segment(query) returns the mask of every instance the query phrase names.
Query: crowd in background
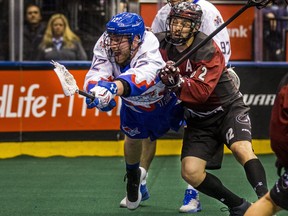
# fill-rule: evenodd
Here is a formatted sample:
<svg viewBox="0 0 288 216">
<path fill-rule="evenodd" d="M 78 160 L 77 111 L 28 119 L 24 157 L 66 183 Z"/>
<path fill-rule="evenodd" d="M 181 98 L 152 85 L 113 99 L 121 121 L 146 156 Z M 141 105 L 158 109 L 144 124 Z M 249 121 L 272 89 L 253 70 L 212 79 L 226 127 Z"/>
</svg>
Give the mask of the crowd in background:
<svg viewBox="0 0 288 216">
<path fill-rule="evenodd" d="M 288 16 L 287 5 L 284 0 L 275 0 L 275 4 L 271 4 L 266 7 L 262 9 L 263 19 L 263 61 L 285 61 L 285 43 L 287 31 L 288 30 L 287 26 Z"/>
<path fill-rule="evenodd" d="M 28 14 L 28 5 L 41 2 L 42 1 L 36 1 L 24 0 L 24 22 L 25 24 L 23 30 L 23 60 L 40 60 L 43 56 L 37 56 L 38 47 L 35 47 L 35 44 L 39 45 L 46 29 L 46 26 L 49 21 L 49 18 L 55 13 L 62 13 L 67 20 L 68 27 L 80 40 L 76 45 L 82 47 L 86 54 L 86 59 L 84 55 L 71 57 L 66 60 L 88 60 L 92 58 L 92 48 L 98 38 L 105 27 L 106 21 L 116 12 L 130 11 L 135 12 L 135 8 L 140 1 L 136 1 L 120 0 L 116 10 L 112 10 L 107 4 L 109 3 L 99 1 L 92 4 L 87 1 L 82 1 L 78 8 L 80 8 L 78 14 L 73 14 L 70 8 L 66 10 L 64 1 L 54 2 L 59 6 L 55 7 L 52 7 L 53 2 L 38 5 L 39 9 L 38 19 L 36 14 Z M 288 15 L 287 6 L 284 0 L 275 0 L 275 4 L 270 5 L 263 9 L 261 9 L 261 13 L 263 16 L 263 61 L 286 61 L 286 38 Z M 0 30 L 6 34 L 0 34 L 0 60 L 10 60 L 9 52 L 11 36 L 9 40 L 10 29 L 8 20 L 9 14 L 9 1 L 4 0 L 0 0 L 1 11 L 0 16 Z M 33 23 L 29 24 L 29 19 L 33 19 L 34 25 Z M 32 27 L 38 25 L 37 22 L 39 22 L 39 27 Z M 74 22 L 78 18 L 78 24 Z M 64 47 L 67 47 L 66 40 Z M 63 9 L 59 9 L 59 7 L 64 7 Z"/>
<path fill-rule="evenodd" d="M 116 13 L 116 5 L 111 3 L 115 0 L 98 1 L 82 0 L 71 1 L 68 5 L 66 0 L 61 0 L 57 1 L 51 0 L 22 0 L 14 4 L 13 5 L 14 0 L 0 0 L 0 61 L 19 61 L 31 59 L 34 60 L 38 60 L 36 56 L 37 48 L 35 52 L 35 47 L 27 45 L 27 39 L 25 35 L 27 36 L 27 26 L 30 26 L 27 17 L 26 11 L 29 5 L 33 4 L 40 9 L 39 17 L 45 29 L 41 30 L 45 32 L 49 19 L 55 14 L 63 14 L 67 19 L 71 31 L 80 38 L 80 43 L 84 49 L 86 54 L 86 60 L 92 58 L 93 52 L 93 47 L 96 41 L 105 27 L 106 22 L 112 15 Z M 37 39 L 34 37 L 38 33 L 28 28 L 28 37 L 33 37 L 28 40 L 33 40 L 37 44 L 44 33 L 40 31 L 40 34 Z M 30 53 L 32 48 L 35 53 Z"/>
<path fill-rule="evenodd" d="M 36 5 L 32 4 L 28 5 L 25 11 L 25 17 L 26 23 L 24 26 L 24 51 L 23 60 L 28 60 L 87 60 L 87 55 L 83 47 L 80 39 L 71 29 L 69 23 L 67 19 L 64 14 L 57 13 L 51 16 L 47 24 L 42 21 L 42 17 L 40 8 Z"/>
</svg>

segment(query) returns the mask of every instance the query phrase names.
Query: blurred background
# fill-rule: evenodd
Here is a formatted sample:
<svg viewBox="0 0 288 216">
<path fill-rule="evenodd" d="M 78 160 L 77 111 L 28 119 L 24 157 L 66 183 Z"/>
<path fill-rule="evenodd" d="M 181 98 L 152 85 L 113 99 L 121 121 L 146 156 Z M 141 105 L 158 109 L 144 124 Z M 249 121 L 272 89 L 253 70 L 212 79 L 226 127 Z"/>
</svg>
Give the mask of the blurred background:
<svg viewBox="0 0 288 216">
<path fill-rule="evenodd" d="M 37 5 L 41 8 L 43 20 L 47 22 L 52 14 L 57 13 L 62 13 L 67 16 L 72 30 L 79 35 L 90 60 L 92 57 L 92 49 L 96 41 L 105 29 L 106 22 L 115 14 L 124 10 L 138 13 L 144 18 L 146 26 L 150 26 L 156 13 L 166 2 L 162 0 L 120 0 L 40 0 L 0 0 L 0 60 L 23 61 L 23 26 L 25 22 L 25 7 L 32 3 Z M 253 7 L 246 11 L 227 27 L 230 33 L 232 48 L 232 61 L 286 61 L 286 57 L 287 21 L 288 17 L 287 12 L 287 5 L 284 0 L 275 0 L 277 4 L 271 5 L 264 9 L 260 10 Z M 237 0 L 210 0 L 220 11 L 225 21 L 229 18 L 248 1 Z M 267 48 L 271 48 L 268 52 Z"/>
</svg>

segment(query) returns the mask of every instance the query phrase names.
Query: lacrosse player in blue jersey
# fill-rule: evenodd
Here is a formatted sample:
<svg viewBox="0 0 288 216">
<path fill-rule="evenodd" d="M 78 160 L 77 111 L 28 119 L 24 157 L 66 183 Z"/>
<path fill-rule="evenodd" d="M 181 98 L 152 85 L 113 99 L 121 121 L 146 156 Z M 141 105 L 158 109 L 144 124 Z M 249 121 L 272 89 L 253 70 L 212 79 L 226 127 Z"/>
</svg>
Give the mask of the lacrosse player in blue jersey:
<svg viewBox="0 0 288 216">
<path fill-rule="evenodd" d="M 94 54 L 92 63 L 90 69 L 86 75 L 84 85 L 84 89 L 95 96 L 95 101 L 87 98 L 86 102 L 88 108 L 97 108 L 102 111 L 111 111 L 116 105 L 114 98 L 117 95 L 121 97 L 122 101 L 120 113 L 120 128 L 125 133 L 124 152 L 126 165 L 127 181 L 125 205 L 129 209 L 136 209 L 142 200 L 150 198 L 146 188 L 141 187 L 141 182 L 146 178 L 146 170 L 139 166 L 143 142 L 152 142 L 163 135 L 171 128 L 177 130 L 181 125 L 183 112 L 182 107 L 177 105 L 177 99 L 175 95 L 166 90 L 158 75 L 158 71 L 165 66 L 164 62 L 159 51 L 159 42 L 153 33 L 145 30 L 145 26 L 143 20 L 138 14 L 125 12 L 113 17 L 106 25 L 106 30 L 97 42 L 94 48 Z"/>
</svg>

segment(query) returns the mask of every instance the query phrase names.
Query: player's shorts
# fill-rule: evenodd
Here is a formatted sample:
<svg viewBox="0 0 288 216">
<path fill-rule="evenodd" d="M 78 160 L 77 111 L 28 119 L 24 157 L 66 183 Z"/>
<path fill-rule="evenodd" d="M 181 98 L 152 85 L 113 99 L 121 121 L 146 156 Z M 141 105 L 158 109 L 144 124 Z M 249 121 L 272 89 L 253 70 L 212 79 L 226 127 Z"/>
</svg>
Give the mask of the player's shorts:
<svg viewBox="0 0 288 216">
<path fill-rule="evenodd" d="M 288 210 L 288 186 L 286 183 L 285 185 L 284 179 L 287 178 L 288 174 L 288 169 L 286 169 L 286 171 L 284 173 L 278 180 L 270 191 L 270 195 L 274 203 L 278 206 L 286 210 Z"/>
<path fill-rule="evenodd" d="M 153 141 L 161 137 L 171 129 L 177 131 L 181 126 L 184 120 L 184 112 L 183 108 L 181 104 L 175 105 L 177 100 L 172 101 L 168 104 L 151 112 L 144 112 L 140 113 L 127 106 L 123 103 L 120 112 L 120 127 L 123 132 L 130 138 L 135 139 L 144 139 L 149 138 Z"/>
<path fill-rule="evenodd" d="M 224 107 L 216 112 L 207 117 L 196 117 L 194 116 L 186 119 L 187 127 L 184 132 L 183 144 L 182 148 L 181 159 L 188 156 L 192 156 L 200 158 L 208 162 L 206 167 L 207 169 L 220 168 L 221 166 L 223 155 L 223 144 L 226 144 L 229 149 L 234 142 L 239 141 L 246 140 L 251 142 L 251 124 L 248 112 L 249 108 L 244 103 L 242 98 L 240 98 L 227 107 Z"/>
</svg>

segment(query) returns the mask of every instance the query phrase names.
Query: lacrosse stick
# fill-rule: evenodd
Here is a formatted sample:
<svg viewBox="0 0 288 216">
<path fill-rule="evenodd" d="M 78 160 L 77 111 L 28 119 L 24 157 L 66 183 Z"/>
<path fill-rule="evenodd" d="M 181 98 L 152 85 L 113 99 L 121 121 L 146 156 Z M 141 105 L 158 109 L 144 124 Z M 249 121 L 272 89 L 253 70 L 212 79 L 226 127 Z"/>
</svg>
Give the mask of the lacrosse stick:
<svg viewBox="0 0 288 216">
<path fill-rule="evenodd" d="M 55 67 L 54 70 L 58 77 L 62 86 L 65 96 L 71 96 L 77 93 L 81 95 L 89 98 L 93 100 L 96 98 L 94 96 L 83 91 L 79 89 L 73 76 L 66 68 L 64 65 L 62 65 L 59 63 L 52 60 L 51 62 L 54 66 Z"/>
<path fill-rule="evenodd" d="M 220 26 L 202 41 L 198 44 L 192 49 L 180 58 L 180 59 L 173 65 L 177 67 L 193 54 L 209 41 L 211 39 L 224 28 L 228 25 L 245 11 L 249 8 L 252 7 L 256 6 L 259 9 L 261 9 L 265 7 L 271 2 L 274 0 L 247 0 L 249 1 L 230 18 Z"/>
</svg>

